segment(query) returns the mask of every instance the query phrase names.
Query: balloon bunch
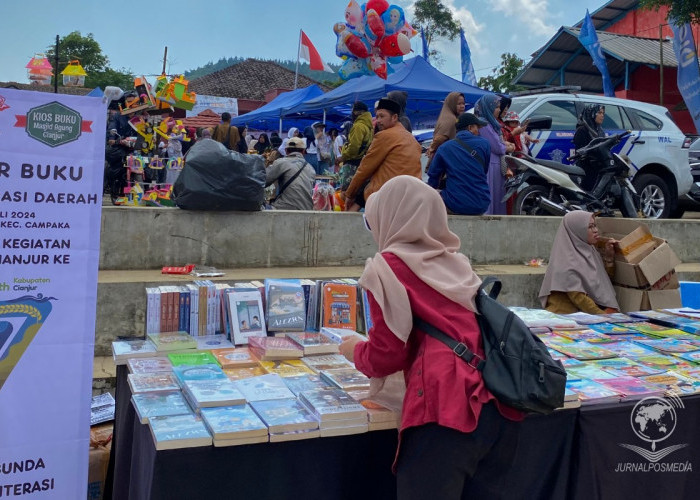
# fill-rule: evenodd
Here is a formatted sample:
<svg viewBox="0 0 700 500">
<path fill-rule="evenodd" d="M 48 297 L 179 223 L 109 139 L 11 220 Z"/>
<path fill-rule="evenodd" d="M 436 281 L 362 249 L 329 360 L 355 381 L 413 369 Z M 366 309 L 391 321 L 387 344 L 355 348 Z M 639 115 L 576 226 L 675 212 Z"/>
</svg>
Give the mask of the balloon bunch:
<svg viewBox="0 0 700 500">
<path fill-rule="evenodd" d="M 375 74 L 385 79 L 392 71 L 390 64 L 395 64 L 403 61 L 403 56 L 411 52 L 410 39 L 418 33 L 406 20 L 403 9 L 397 5 L 391 5 L 385 0 L 369 0 L 361 6 L 356 0 L 350 0 L 345 10 L 345 22 L 336 23 L 333 28 L 337 37 L 336 54 L 345 61 L 339 71 L 339 75 L 345 80 L 359 76 Z"/>
</svg>

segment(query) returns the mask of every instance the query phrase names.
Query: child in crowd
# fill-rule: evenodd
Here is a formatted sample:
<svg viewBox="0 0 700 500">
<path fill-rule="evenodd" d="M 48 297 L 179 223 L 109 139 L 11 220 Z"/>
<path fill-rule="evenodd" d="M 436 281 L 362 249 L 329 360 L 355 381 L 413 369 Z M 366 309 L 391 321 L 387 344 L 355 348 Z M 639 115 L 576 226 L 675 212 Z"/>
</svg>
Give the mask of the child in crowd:
<svg viewBox="0 0 700 500">
<path fill-rule="evenodd" d="M 503 128 L 504 140 L 515 144 L 515 148 L 514 153 L 522 152 L 523 153 L 528 154 L 530 144 L 540 143 L 539 139 L 533 138 L 526 132 L 529 120 L 525 120 L 521 126 L 519 117 L 517 113 L 513 111 L 508 111 L 503 118 L 505 125 Z"/>
</svg>

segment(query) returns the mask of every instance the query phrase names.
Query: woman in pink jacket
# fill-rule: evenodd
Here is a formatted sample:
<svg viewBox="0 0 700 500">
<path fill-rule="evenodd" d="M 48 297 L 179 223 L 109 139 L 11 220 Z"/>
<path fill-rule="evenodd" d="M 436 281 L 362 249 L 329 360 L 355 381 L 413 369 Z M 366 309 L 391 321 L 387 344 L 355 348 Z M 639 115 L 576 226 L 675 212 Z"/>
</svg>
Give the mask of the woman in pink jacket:
<svg viewBox="0 0 700 500">
<path fill-rule="evenodd" d="M 464 491 L 471 498 L 499 498 L 499 478 L 509 467 L 515 452 L 517 437 L 517 421 L 523 417 L 520 412 L 499 404 L 487 389 L 479 372 L 453 353 L 447 346 L 413 326 L 413 316 L 417 316 L 465 344 L 478 355 L 483 356 L 483 345 L 475 314 L 474 298 L 480 283 L 466 256 L 458 252 L 461 241 L 448 227 L 444 204 L 436 191 L 414 177 L 398 176 L 387 182 L 367 200 L 365 219 L 380 251 L 368 261 L 359 283 L 368 291 L 373 327 L 369 333 L 369 341 L 348 340 L 341 345 L 341 352 L 372 380 L 373 394 L 382 388 L 383 378 L 402 370 L 406 388 L 402 409 L 399 450 L 394 464 L 399 499 L 460 499 Z"/>
</svg>

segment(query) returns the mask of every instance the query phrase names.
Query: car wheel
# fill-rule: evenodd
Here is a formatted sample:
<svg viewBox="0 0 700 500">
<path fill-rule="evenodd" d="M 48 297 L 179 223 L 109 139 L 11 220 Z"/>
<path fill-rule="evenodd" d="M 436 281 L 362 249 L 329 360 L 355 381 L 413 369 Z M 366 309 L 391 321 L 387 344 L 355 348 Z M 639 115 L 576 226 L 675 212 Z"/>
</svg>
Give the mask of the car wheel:
<svg viewBox="0 0 700 500">
<path fill-rule="evenodd" d="M 666 182 L 660 177 L 654 174 L 644 174 L 634 179 L 633 183 L 640 198 L 641 209 L 645 217 L 653 219 L 669 218 L 671 214 L 671 207 L 672 203 L 671 192 Z"/>
<path fill-rule="evenodd" d="M 541 185 L 530 185 L 518 194 L 514 203 L 513 210 L 513 215 L 549 215 L 549 213 L 542 209 L 539 204 L 539 198 L 548 194 L 548 188 Z"/>
</svg>

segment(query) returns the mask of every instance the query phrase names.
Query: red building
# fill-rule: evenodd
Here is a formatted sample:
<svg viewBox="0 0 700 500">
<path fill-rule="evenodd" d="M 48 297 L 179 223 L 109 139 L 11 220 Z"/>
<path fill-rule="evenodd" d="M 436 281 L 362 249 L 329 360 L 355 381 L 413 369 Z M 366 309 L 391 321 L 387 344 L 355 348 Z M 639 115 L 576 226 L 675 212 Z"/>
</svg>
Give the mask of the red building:
<svg viewBox="0 0 700 500">
<path fill-rule="evenodd" d="M 639 0 L 611 0 L 591 14 L 617 97 L 657 104 L 667 107 L 679 127 L 686 133 L 697 133 L 677 86 L 677 63 L 672 46 L 672 31 L 666 19 L 668 8 L 663 8 L 658 11 L 640 9 Z M 533 54 L 533 58 L 516 78 L 515 83 L 528 87 L 559 85 L 569 85 L 580 86 L 583 92 L 602 93 L 602 79 L 589 54 L 577 39 L 583 21 L 572 27 L 562 27 L 543 47 Z M 700 35 L 700 26 L 693 24 L 693 32 L 696 44 Z"/>
</svg>

